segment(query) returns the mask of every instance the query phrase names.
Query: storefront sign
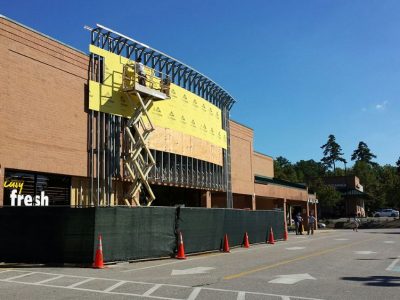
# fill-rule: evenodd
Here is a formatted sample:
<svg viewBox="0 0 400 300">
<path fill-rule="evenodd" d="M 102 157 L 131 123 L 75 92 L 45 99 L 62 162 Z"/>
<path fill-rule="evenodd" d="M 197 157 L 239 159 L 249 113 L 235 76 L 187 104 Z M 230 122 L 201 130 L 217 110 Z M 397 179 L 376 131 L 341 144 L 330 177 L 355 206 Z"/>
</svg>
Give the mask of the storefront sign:
<svg viewBox="0 0 400 300">
<path fill-rule="evenodd" d="M 4 188 L 12 189 L 10 195 L 10 202 L 11 206 L 49 206 L 49 197 L 45 196 L 45 192 L 43 190 L 40 195 L 33 196 L 31 195 L 23 195 L 22 192 L 24 184 L 24 181 L 20 180 L 5 180 L 4 185 L 3 183 Z"/>
<path fill-rule="evenodd" d="M 10 188 L 19 189 L 19 195 L 20 193 L 21 195 L 24 184 L 24 181 L 20 180 L 5 180 L 4 184 L 4 188 Z"/>
</svg>

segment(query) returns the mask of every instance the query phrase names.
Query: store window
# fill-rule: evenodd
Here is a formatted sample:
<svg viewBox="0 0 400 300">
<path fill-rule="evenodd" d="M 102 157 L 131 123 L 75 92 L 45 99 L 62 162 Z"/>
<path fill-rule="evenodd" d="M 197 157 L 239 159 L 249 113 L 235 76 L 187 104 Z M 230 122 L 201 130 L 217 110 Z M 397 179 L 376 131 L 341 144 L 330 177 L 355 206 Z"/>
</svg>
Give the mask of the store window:
<svg viewBox="0 0 400 300">
<path fill-rule="evenodd" d="M 67 176 L 42 173 L 37 173 L 6 169 L 5 174 L 3 187 L 4 191 L 4 206 L 51 206 L 70 205 L 70 196 L 71 178 Z"/>
</svg>

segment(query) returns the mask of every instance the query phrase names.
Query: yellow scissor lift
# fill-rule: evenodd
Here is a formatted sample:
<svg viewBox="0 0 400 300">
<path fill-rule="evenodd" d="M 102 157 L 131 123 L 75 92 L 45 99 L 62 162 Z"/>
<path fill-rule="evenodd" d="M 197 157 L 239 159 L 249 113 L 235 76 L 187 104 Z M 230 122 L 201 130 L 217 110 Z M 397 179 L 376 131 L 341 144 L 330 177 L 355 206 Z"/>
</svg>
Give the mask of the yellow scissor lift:
<svg viewBox="0 0 400 300">
<path fill-rule="evenodd" d="M 122 89 L 125 97 L 136 106 L 131 118 L 125 123 L 124 131 L 127 138 L 127 148 L 124 157 L 124 164 L 132 181 L 132 185 L 126 195 L 125 202 L 128 205 L 133 205 L 133 202 L 140 207 L 140 192 L 145 188 L 147 206 L 150 206 L 155 197 L 148 181 L 148 174 L 156 163 L 149 148 L 147 147 L 146 142 L 150 134 L 154 129 L 149 113 L 153 101 L 161 101 L 169 98 L 170 81 L 168 77 L 163 77 L 161 73 L 156 75 L 157 71 L 151 69 L 144 77 L 136 72 L 135 64 L 126 64 L 123 68 L 123 74 Z M 130 204 L 129 200 L 133 201 Z"/>
</svg>

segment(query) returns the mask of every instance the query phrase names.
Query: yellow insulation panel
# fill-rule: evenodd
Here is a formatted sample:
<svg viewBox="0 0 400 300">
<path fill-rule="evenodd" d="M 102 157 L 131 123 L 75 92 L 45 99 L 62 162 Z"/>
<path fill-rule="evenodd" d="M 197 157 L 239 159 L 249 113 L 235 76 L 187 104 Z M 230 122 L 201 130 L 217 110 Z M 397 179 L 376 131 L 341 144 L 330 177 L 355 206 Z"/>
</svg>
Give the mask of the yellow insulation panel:
<svg viewBox="0 0 400 300">
<path fill-rule="evenodd" d="M 227 145 L 226 131 L 222 129 L 222 114 L 220 109 L 206 100 L 189 91 L 171 83 L 170 92 L 171 99 L 155 102 L 150 109 L 150 116 L 153 123 L 158 127 L 170 129 L 201 139 L 219 147 L 226 149 Z M 94 81 L 89 81 L 89 109 L 127 117 L 131 116 L 137 104 L 137 99 L 127 99 L 122 90 L 122 79 L 123 65 L 128 63 L 133 64 L 134 62 L 123 57 L 97 47 L 90 45 L 90 52 L 104 57 L 104 78 L 102 84 Z M 146 74 L 150 74 L 153 70 L 146 67 Z M 155 86 L 159 83 L 154 82 Z"/>
</svg>

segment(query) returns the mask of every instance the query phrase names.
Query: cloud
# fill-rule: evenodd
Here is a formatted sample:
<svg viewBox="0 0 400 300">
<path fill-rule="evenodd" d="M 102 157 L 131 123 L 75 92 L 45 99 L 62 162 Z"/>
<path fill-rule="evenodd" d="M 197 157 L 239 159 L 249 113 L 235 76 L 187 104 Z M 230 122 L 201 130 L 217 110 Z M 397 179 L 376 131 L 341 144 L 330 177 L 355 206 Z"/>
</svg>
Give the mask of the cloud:
<svg viewBox="0 0 400 300">
<path fill-rule="evenodd" d="M 381 103 L 376 104 L 375 106 L 376 110 L 383 111 L 381 110 L 385 110 L 386 107 L 389 102 L 385 100 L 386 101 L 384 101 Z"/>
</svg>

